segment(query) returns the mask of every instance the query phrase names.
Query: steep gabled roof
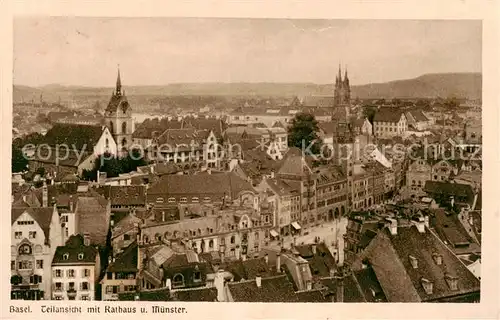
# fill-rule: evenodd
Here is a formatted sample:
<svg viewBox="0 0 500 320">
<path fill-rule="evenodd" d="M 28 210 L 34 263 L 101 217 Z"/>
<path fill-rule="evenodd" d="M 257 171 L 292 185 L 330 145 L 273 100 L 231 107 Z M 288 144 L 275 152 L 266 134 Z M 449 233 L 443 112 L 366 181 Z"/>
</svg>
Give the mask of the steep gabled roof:
<svg viewBox="0 0 500 320">
<path fill-rule="evenodd" d="M 52 147 L 59 145 L 66 145 L 69 149 L 74 150 L 75 147 L 78 152 L 84 150 L 87 152 L 93 152 L 93 147 L 95 146 L 102 135 L 105 127 L 98 125 L 67 124 L 57 123 L 45 135 L 43 143 L 47 144 Z"/>
<path fill-rule="evenodd" d="M 68 240 L 64 246 L 58 246 L 55 253 L 52 261 L 52 265 L 65 264 L 76 265 L 81 264 L 96 263 L 96 258 L 99 252 L 95 247 L 91 246 L 85 246 L 83 237 L 80 235 L 72 235 Z"/>
<path fill-rule="evenodd" d="M 353 266 L 353 270 L 362 270 L 361 262 L 366 261 L 373 270 L 389 302 L 411 302 L 430 301 L 457 296 L 462 294 L 477 293 L 480 289 L 480 282 L 440 239 L 426 227 L 425 232 L 420 233 L 415 226 L 408 227 L 397 227 L 397 234 L 391 235 L 388 228 L 383 229 L 357 259 Z M 423 287 L 421 279 L 425 279 L 434 284 L 432 292 L 427 293 Z M 448 277 L 458 277 L 458 286 L 456 290 L 451 288 L 446 279 Z M 435 261 L 435 256 L 442 257 L 442 262 L 439 266 Z M 412 264 L 413 258 L 417 263 L 416 269 Z"/>
<path fill-rule="evenodd" d="M 166 175 L 161 177 L 159 181 L 152 185 L 148 190 L 148 194 L 183 195 L 194 194 L 225 194 L 230 195 L 234 200 L 241 191 L 254 191 L 252 185 L 232 172 L 224 172 L 226 173 L 214 174 L 208 174 L 204 175 L 200 174 L 192 175 Z"/>
<path fill-rule="evenodd" d="M 420 122 L 425 122 L 429 120 L 422 111 L 423 110 L 411 110 L 409 111 L 408 111 L 415 120 L 415 121 Z"/>
<path fill-rule="evenodd" d="M 278 171 L 278 174 L 298 176 L 303 176 L 311 173 L 311 168 L 304 157 L 302 155 L 302 151 L 297 148 L 290 148 L 281 163 L 281 166 Z"/>
<path fill-rule="evenodd" d="M 38 223 L 40 227 L 43 231 L 47 241 L 49 239 L 50 229 L 50 225 L 52 220 L 52 216 L 55 208 L 51 207 L 28 207 L 30 208 L 24 207 L 25 208 L 19 207 L 11 207 L 11 226 L 25 211 Z"/>
<path fill-rule="evenodd" d="M 214 287 L 207 288 L 195 288 L 184 290 L 177 290 L 172 292 L 173 300 L 177 301 L 194 302 L 210 302 L 217 301 L 217 289 Z"/>
<path fill-rule="evenodd" d="M 228 288 L 234 301 L 237 302 L 297 302 L 297 297 L 295 294 L 292 283 L 288 279 L 286 275 L 277 276 L 261 279 L 261 286 L 257 287 L 256 280 L 243 281 L 243 282 L 228 283 Z"/>
<path fill-rule="evenodd" d="M 377 111 L 374 117 L 374 122 L 385 122 L 398 123 L 401 118 L 401 116 L 405 113 L 398 108 L 386 107 L 382 107 L 377 110 Z"/>
</svg>

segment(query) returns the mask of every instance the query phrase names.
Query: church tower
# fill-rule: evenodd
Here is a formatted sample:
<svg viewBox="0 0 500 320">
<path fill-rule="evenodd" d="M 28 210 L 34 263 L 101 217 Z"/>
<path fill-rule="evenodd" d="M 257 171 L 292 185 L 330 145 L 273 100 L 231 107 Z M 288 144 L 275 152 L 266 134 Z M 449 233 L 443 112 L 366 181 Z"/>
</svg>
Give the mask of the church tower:
<svg viewBox="0 0 500 320">
<path fill-rule="evenodd" d="M 350 85 L 347 70 L 346 68 L 344 78 L 342 80 L 341 67 L 339 64 L 338 76 L 337 74 L 334 91 L 334 103 L 335 107 L 346 106 L 350 106 L 351 94 Z"/>
<path fill-rule="evenodd" d="M 134 125 L 132 115 L 132 110 L 128 101 L 122 88 L 120 73 L 119 68 L 116 83 L 116 87 L 105 111 L 105 122 L 109 129 L 118 147 L 118 150 L 126 151 L 132 143 L 132 134 L 134 130 Z"/>
<path fill-rule="evenodd" d="M 343 104 L 345 104 L 349 106 L 351 101 L 351 93 L 349 80 L 347 72 L 347 68 L 346 67 L 345 73 L 344 80 L 342 84 L 343 86 L 343 94 L 344 92 L 343 100 Z"/>
</svg>

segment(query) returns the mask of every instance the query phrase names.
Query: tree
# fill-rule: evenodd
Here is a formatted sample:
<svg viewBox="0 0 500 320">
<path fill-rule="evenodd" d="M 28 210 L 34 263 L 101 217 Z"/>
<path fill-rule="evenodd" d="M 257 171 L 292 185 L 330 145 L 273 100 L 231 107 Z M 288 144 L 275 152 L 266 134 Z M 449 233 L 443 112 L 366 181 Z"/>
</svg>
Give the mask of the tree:
<svg viewBox="0 0 500 320">
<path fill-rule="evenodd" d="M 13 146 L 12 148 L 11 169 L 12 172 L 22 172 L 26 170 L 28 164 L 28 160 L 25 157 L 21 149 L 17 148 Z"/>
<path fill-rule="evenodd" d="M 460 104 L 459 101 L 454 97 L 450 97 L 452 98 L 447 98 L 444 102 L 444 104 L 445 108 L 450 109 L 454 109 L 458 108 Z"/>
<path fill-rule="evenodd" d="M 296 147 L 302 150 L 308 148 L 311 143 L 313 143 L 312 147 L 308 149 L 314 154 L 319 153 L 320 147 L 320 143 L 318 135 L 319 128 L 318 127 L 318 123 L 313 114 L 305 113 L 298 113 L 292 120 L 291 125 L 288 129 L 288 142 L 290 147 Z"/>
<path fill-rule="evenodd" d="M 370 106 L 368 105 L 363 107 L 363 116 L 369 120 L 371 124 L 372 122 L 373 124 L 373 120 L 377 111 L 377 108 L 374 106 Z"/>
</svg>

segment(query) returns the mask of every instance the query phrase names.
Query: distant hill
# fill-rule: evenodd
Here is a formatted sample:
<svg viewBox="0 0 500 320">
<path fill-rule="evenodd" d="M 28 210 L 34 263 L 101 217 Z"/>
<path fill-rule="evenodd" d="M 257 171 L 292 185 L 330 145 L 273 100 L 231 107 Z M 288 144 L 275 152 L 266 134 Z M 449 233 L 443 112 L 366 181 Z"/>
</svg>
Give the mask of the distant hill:
<svg viewBox="0 0 500 320">
<path fill-rule="evenodd" d="M 393 81 L 389 82 L 352 86 L 352 96 L 364 99 L 395 98 L 418 98 L 451 97 L 476 99 L 481 98 L 482 86 L 482 77 L 480 73 L 448 73 L 444 74 L 428 74 L 412 79 Z M 333 84 L 293 83 L 181 83 L 161 86 L 125 86 L 126 94 L 130 96 L 167 96 L 171 95 L 254 96 L 294 96 L 317 95 L 333 95 Z M 33 99 L 38 102 L 42 93 L 44 101 L 57 101 L 60 97 L 64 102 L 69 99 L 110 97 L 113 87 L 99 88 L 72 86 L 63 86 L 55 84 L 45 86 L 36 88 L 19 85 L 14 85 L 14 101 L 19 103 L 23 100 L 27 102 Z"/>
<path fill-rule="evenodd" d="M 444 74 L 428 74 L 412 79 L 392 81 L 391 82 L 353 86 L 351 95 L 362 98 L 429 98 L 440 97 L 444 98 L 451 97 L 475 99 L 480 99 L 482 95 L 482 75 L 479 73 L 448 73 Z"/>
</svg>

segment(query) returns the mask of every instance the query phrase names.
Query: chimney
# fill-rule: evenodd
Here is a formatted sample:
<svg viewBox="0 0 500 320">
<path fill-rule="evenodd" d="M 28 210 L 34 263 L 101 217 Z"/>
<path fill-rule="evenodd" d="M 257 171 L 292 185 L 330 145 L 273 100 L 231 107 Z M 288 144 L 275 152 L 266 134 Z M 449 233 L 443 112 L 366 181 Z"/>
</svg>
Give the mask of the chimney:
<svg viewBox="0 0 500 320">
<path fill-rule="evenodd" d="M 313 255 L 316 255 L 317 249 L 316 244 L 312 244 L 311 247 Z"/>
<path fill-rule="evenodd" d="M 425 227 L 429 229 L 430 227 L 429 217 L 430 216 L 426 215 L 424 217 L 424 223 Z"/>
<path fill-rule="evenodd" d="M 308 280 L 306 283 L 306 290 L 310 291 L 311 289 L 312 291 L 312 281 Z"/>
<path fill-rule="evenodd" d="M 433 292 L 433 282 L 430 281 L 425 278 L 422 278 L 421 280 L 422 286 L 426 294 L 431 295 Z"/>
<path fill-rule="evenodd" d="M 261 287 L 261 283 L 262 279 L 261 276 L 257 276 L 256 279 L 256 284 L 259 289 Z"/>
<path fill-rule="evenodd" d="M 434 253 L 433 256 L 434 261 L 436 264 L 437 265 L 442 265 L 442 255 L 438 253 Z"/>
<path fill-rule="evenodd" d="M 423 217 L 419 217 L 419 219 L 417 223 L 416 224 L 417 228 L 420 234 L 421 233 L 425 233 L 425 222 Z"/>
<path fill-rule="evenodd" d="M 389 227 L 391 235 L 397 235 L 397 224 L 398 224 L 396 219 L 387 219 L 390 221 L 390 225 Z"/>
<path fill-rule="evenodd" d="M 276 269 L 277 273 L 280 273 L 281 271 L 281 254 L 278 252 L 276 256 Z"/>
<path fill-rule="evenodd" d="M 84 233 L 83 238 L 84 240 L 84 244 L 85 246 L 89 246 L 90 244 L 90 237 L 89 233 Z"/>
<path fill-rule="evenodd" d="M 269 257 L 267 253 L 266 253 L 264 257 L 264 262 L 265 260 L 266 265 L 269 265 Z"/>
<path fill-rule="evenodd" d="M 418 262 L 417 258 L 411 255 L 409 255 L 409 259 L 411 264 L 414 269 L 417 269 L 418 267 Z"/>
<path fill-rule="evenodd" d="M 238 244 L 235 249 L 235 254 L 236 260 L 240 260 L 241 256 L 240 258 L 240 247 Z"/>
<path fill-rule="evenodd" d="M 46 184 L 46 182 L 43 183 L 42 192 L 42 206 L 44 207 L 48 207 L 48 188 Z"/>
<path fill-rule="evenodd" d="M 478 198 L 478 193 L 476 189 L 474 193 L 473 203 L 471 207 L 471 211 L 474 211 L 476 207 Z"/>
<path fill-rule="evenodd" d="M 172 290 L 171 279 L 169 278 L 167 279 L 166 280 L 166 287 L 169 291 Z"/>
</svg>

